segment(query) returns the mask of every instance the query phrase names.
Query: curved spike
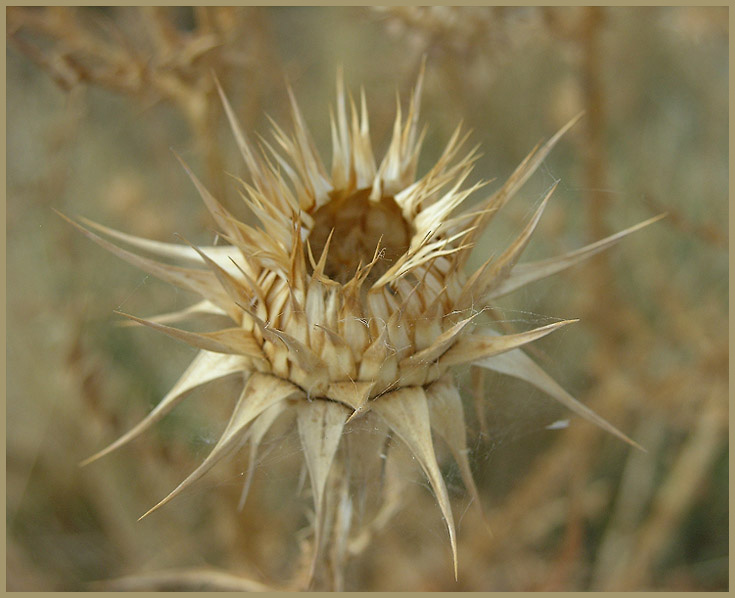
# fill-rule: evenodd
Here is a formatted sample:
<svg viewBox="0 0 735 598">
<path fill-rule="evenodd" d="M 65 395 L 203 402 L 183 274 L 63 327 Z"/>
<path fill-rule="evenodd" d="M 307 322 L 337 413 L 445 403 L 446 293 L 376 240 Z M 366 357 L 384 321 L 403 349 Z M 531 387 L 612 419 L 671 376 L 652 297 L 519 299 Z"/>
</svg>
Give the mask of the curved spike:
<svg viewBox="0 0 735 598">
<path fill-rule="evenodd" d="M 463 202 L 477 190 L 487 185 L 487 181 L 481 181 L 476 183 L 470 187 L 460 191 L 460 188 L 471 172 L 471 167 L 467 167 L 455 180 L 454 186 L 430 205 L 425 207 L 415 216 L 413 224 L 414 228 L 419 234 L 430 231 L 436 233 L 442 228 L 449 215 Z"/>
<path fill-rule="evenodd" d="M 457 578 L 457 549 L 455 527 L 447 491 L 439 468 L 432 441 L 429 410 L 425 391 L 420 387 L 407 387 L 383 396 L 374 401 L 372 409 L 377 412 L 403 441 L 420 464 L 430 482 L 448 528 L 453 556 L 455 579 Z"/>
<path fill-rule="evenodd" d="M 482 367 L 523 380 L 535 386 L 552 397 L 566 407 L 601 428 L 623 440 L 627 443 L 645 452 L 645 449 L 586 406 L 578 401 L 554 381 L 551 377 L 520 349 L 515 350 L 474 362 L 473 365 Z"/>
<path fill-rule="evenodd" d="M 237 226 L 232 223 L 236 220 L 211 194 L 188 166 L 180 155 L 174 151 L 173 153 L 195 186 L 210 213 L 219 227 L 240 243 L 244 243 Z"/>
<path fill-rule="evenodd" d="M 420 106 L 423 89 L 423 82 L 425 74 L 426 56 L 423 56 L 416 83 L 412 92 L 410 104 L 402 139 L 401 147 L 404 161 L 402 175 L 407 179 L 414 179 L 418 156 L 417 152 L 410 151 L 416 147 L 416 134 L 419 120 Z"/>
<path fill-rule="evenodd" d="M 307 271 L 306 260 L 304 252 L 304 245 L 301 238 L 301 223 L 297 214 L 294 214 L 291 226 L 291 230 L 292 246 L 290 255 L 289 282 L 292 297 L 296 293 L 303 297 L 306 289 L 306 275 Z"/>
<path fill-rule="evenodd" d="M 429 386 L 426 391 L 432 429 L 443 438 L 450 450 L 459 468 L 463 482 L 471 497 L 477 506 L 484 524 L 491 533 L 489 525 L 483 509 L 481 500 L 470 469 L 466 439 L 466 429 L 462 399 L 451 374 L 447 374 Z"/>
<path fill-rule="evenodd" d="M 181 310 L 161 314 L 147 318 L 148 321 L 154 322 L 160 324 L 168 324 L 180 322 L 199 315 L 208 316 L 226 316 L 226 313 L 211 302 L 204 300 Z M 138 324 L 133 321 L 122 321 L 120 326 L 134 326 Z"/>
<path fill-rule="evenodd" d="M 393 129 L 389 146 L 378 169 L 382 179 L 385 192 L 394 194 L 401 189 L 400 181 L 402 174 L 402 161 L 401 134 L 402 116 L 400 102 L 400 98 L 396 89 L 396 114 L 393 125 Z"/>
<path fill-rule="evenodd" d="M 529 222 L 520 234 L 506 250 L 499 256 L 497 260 L 486 264 L 481 273 L 474 281 L 472 288 L 468 285 L 463 293 L 465 297 L 469 294 L 482 297 L 498 285 L 509 276 L 529 241 L 538 224 L 549 199 L 558 185 L 558 181 L 552 186 Z"/>
<path fill-rule="evenodd" d="M 119 311 L 113 312 L 141 324 L 150 327 L 171 337 L 185 342 L 198 348 L 217 353 L 234 354 L 261 360 L 265 358 L 256 340 L 244 329 L 239 327 L 220 330 L 209 333 L 194 333 L 167 326 L 151 321 L 139 318 Z"/>
<path fill-rule="evenodd" d="M 222 435 L 213 449 L 197 469 L 193 472 L 167 496 L 138 519 L 141 520 L 167 503 L 201 477 L 238 444 L 243 440 L 243 435 L 251 422 L 267 408 L 283 400 L 304 394 L 299 388 L 277 377 L 255 372 L 249 379 L 240 397 L 232 415 Z"/>
<path fill-rule="evenodd" d="M 464 329 L 479 313 L 479 312 L 459 322 L 438 336 L 430 346 L 425 349 L 414 354 L 403 360 L 400 364 L 400 368 L 409 367 L 416 365 L 430 363 L 438 358 L 448 350 L 458 339 Z"/>
<path fill-rule="evenodd" d="M 372 186 L 376 171 L 376 166 L 372 148 L 369 130 L 369 121 L 364 88 L 361 88 L 360 98 L 361 106 L 360 110 L 361 114 L 359 128 L 356 128 L 354 134 L 354 146 L 353 150 L 355 167 L 358 175 L 358 185 L 362 187 L 368 186 Z"/>
<path fill-rule="evenodd" d="M 337 75 L 337 125 L 339 149 L 340 154 L 339 159 L 345 161 L 341 163 L 342 169 L 342 175 L 345 185 L 348 185 L 351 178 L 351 173 L 353 169 L 351 141 L 347 121 L 343 68 L 339 67 Z M 335 155 L 337 148 L 335 145 Z"/>
<path fill-rule="evenodd" d="M 315 280 L 319 280 L 328 279 L 323 272 L 326 265 L 330 244 L 332 240 L 335 229 L 333 227 L 330 231 L 318 261 L 315 265 L 312 261 L 313 273 L 312 278 Z M 309 251 L 311 257 L 311 248 L 309 244 Z"/>
<path fill-rule="evenodd" d="M 578 113 L 551 138 L 546 143 L 537 145 L 513 172 L 500 189 L 491 195 L 485 202 L 485 208 L 493 208 L 479 215 L 474 223 L 476 228 L 469 241 L 474 242 L 476 238 L 485 228 L 493 217 L 524 184 L 536 170 L 541 163 L 547 156 L 562 136 L 582 117 L 583 113 Z M 467 256 L 462 256 L 462 266 L 466 262 Z"/>
<path fill-rule="evenodd" d="M 552 275 L 576 264 L 614 245 L 624 237 L 664 218 L 666 213 L 649 219 L 622 231 L 581 248 L 553 258 L 517 264 L 513 269 L 508 277 L 504 280 L 487 295 L 487 299 L 495 299 L 510 293 L 525 285 Z"/>
<path fill-rule="evenodd" d="M 237 508 L 239 512 L 243 509 L 248 494 L 255 468 L 257 452 L 265 435 L 285 409 L 285 404 L 281 401 L 263 411 L 253 422 L 250 427 L 248 436 L 250 452 L 249 456 L 248 467 Z"/>
<path fill-rule="evenodd" d="M 275 344 L 280 340 L 268 323 L 263 321 L 256 312 L 241 303 L 237 303 L 237 306 L 245 312 L 253 321 L 258 330 L 262 335 L 265 340 Z"/>
<path fill-rule="evenodd" d="M 185 268 L 163 263 L 140 256 L 117 246 L 82 226 L 55 209 L 57 214 L 77 229 L 88 238 L 132 265 L 172 285 L 188 290 L 208 299 L 231 315 L 235 314 L 232 309 L 232 303 L 216 282 L 216 278 L 212 272 L 204 270 Z"/>
<path fill-rule="evenodd" d="M 569 324 L 577 322 L 579 320 L 564 320 L 521 333 L 516 334 L 500 335 L 490 330 L 461 338 L 451 349 L 440 358 L 440 365 L 444 367 L 473 362 L 506 352 L 536 340 Z"/>
<path fill-rule="evenodd" d="M 95 222 L 84 217 L 78 218 L 87 226 L 134 247 L 143 250 L 161 257 L 186 261 L 193 265 L 201 265 L 201 260 L 190 248 L 177 244 L 157 241 L 136 236 L 117 230 Z"/>
<path fill-rule="evenodd" d="M 250 288 L 246 287 L 212 259 L 202 250 L 191 243 L 185 237 L 181 236 L 180 237 L 201 259 L 211 270 L 214 274 L 222 287 L 235 302 L 245 300 L 243 299 L 251 300 L 253 297 L 253 292 Z"/>
<path fill-rule="evenodd" d="M 164 417 L 192 390 L 207 383 L 239 373 L 246 373 L 242 357 L 234 355 L 224 355 L 202 350 L 192 362 L 174 386 L 147 416 L 134 427 L 110 445 L 81 462 L 79 466 L 85 466 L 121 447 L 138 436 Z"/>
<path fill-rule="evenodd" d="M 312 137 L 301 113 L 292 88 L 288 85 L 287 90 L 289 97 L 294 128 L 295 143 L 293 147 L 292 158 L 298 161 L 302 174 L 308 183 L 318 204 L 320 199 L 325 198 L 332 189 L 331 183 L 314 144 Z"/>
<path fill-rule="evenodd" d="M 195 266 L 202 266 L 201 257 L 189 242 L 190 247 L 177 244 L 158 241 L 132 235 L 95 222 L 84 217 L 78 219 L 86 225 L 127 244 L 160 257 L 183 261 Z M 210 258 L 214 262 L 219 266 L 230 273 L 237 272 L 240 266 L 235 263 L 231 255 L 242 255 L 241 249 L 233 245 L 213 245 L 200 247 Z"/>
<path fill-rule="evenodd" d="M 246 135 L 243 131 L 239 121 L 217 78 L 215 76 L 215 84 L 232 131 L 241 154 L 251 175 L 255 181 L 259 181 L 262 170 L 260 163 L 252 151 Z"/>
</svg>

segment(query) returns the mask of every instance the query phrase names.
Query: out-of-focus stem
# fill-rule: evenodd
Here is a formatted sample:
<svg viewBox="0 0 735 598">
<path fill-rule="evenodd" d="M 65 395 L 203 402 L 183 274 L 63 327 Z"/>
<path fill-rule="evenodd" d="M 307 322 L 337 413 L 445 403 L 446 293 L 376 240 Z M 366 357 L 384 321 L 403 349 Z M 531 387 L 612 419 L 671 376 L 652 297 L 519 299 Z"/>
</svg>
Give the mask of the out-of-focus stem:
<svg viewBox="0 0 735 598">
<path fill-rule="evenodd" d="M 604 220 L 609 206 L 609 198 L 606 194 L 608 189 L 607 154 L 605 147 L 606 112 L 602 60 L 601 35 L 604 25 L 605 14 L 603 7 L 585 7 L 577 39 L 582 51 L 582 59 L 580 76 L 585 113 L 582 152 L 584 163 L 584 176 L 586 217 L 588 236 L 591 241 L 603 238 L 610 234 Z M 600 346 L 598 363 L 606 363 L 612 356 L 623 332 L 617 324 L 614 278 L 612 274 L 608 253 L 602 252 L 589 260 L 586 267 L 587 285 L 592 294 L 590 301 L 591 313 L 585 315 L 598 331 Z"/>
<path fill-rule="evenodd" d="M 604 190 L 607 186 L 607 161 L 604 138 L 606 115 L 602 77 L 600 35 L 604 20 L 603 9 L 599 7 L 586 7 L 580 34 L 580 41 L 583 51 L 581 78 L 585 110 L 585 180 L 589 199 L 588 203 L 587 220 L 589 233 L 594 239 L 601 238 L 609 234 L 604 222 L 604 217 L 608 202 Z M 591 261 L 604 261 L 607 254 L 601 253 Z"/>
<path fill-rule="evenodd" d="M 681 520 L 691 506 L 716 456 L 727 438 L 726 432 L 728 420 L 727 415 L 726 390 L 717 386 L 712 392 L 694 429 L 679 454 L 665 482 L 659 487 L 653 502 L 650 515 L 642 526 L 635 546 L 617 575 L 601 589 L 607 591 L 613 590 L 624 591 L 645 589 L 651 582 L 650 575 L 671 539 L 672 535 L 679 529 Z"/>
</svg>

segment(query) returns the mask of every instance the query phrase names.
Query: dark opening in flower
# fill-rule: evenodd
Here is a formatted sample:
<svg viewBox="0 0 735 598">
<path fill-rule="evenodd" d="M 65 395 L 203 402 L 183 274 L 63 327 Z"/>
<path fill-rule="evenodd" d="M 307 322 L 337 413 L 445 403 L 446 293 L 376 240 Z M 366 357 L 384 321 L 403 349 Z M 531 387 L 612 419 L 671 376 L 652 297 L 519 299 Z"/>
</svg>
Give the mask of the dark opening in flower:
<svg viewBox="0 0 735 598">
<path fill-rule="evenodd" d="M 308 242 L 313 254 L 318 256 L 322 254 L 330 237 L 334 239 L 329 248 L 324 269 L 325 275 L 342 284 L 353 278 L 359 265 L 366 265 L 374 259 L 378 249 L 380 258 L 375 264 L 367 278 L 368 285 L 381 277 L 396 260 L 408 250 L 412 233 L 410 224 L 403 219 L 400 208 L 393 197 L 383 196 L 376 200 L 371 198 L 371 189 L 362 189 L 348 195 L 333 193 L 330 201 L 317 209 L 313 215 L 314 225 L 308 236 Z"/>
</svg>

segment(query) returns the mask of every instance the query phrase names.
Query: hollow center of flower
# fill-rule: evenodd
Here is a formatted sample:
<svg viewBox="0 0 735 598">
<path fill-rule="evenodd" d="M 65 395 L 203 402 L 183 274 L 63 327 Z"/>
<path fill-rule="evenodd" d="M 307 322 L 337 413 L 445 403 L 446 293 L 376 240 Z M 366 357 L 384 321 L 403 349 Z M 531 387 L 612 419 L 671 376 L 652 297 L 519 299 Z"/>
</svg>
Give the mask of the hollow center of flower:
<svg viewBox="0 0 735 598">
<path fill-rule="evenodd" d="M 382 256 L 373 267 L 367 279 L 368 283 L 375 281 L 386 272 L 397 259 L 408 250 L 411 236 L 411 227 L 404 219 L 400 209 L 393 197 L 387 196 L 375 202 L 369 199 L 370 189 L 363 189 L 348 195 L 334 194 L 331 200 L 313 213 L 315 224 L 308 238 L 315 260 L 319 260 L 331 231 L 334 230 L 326 259 L 325 274 L 331 279 L 343 284 L 353 277 L 360 262 L 364 266 L 372 262 L 379 242 Z"/>
</svg>

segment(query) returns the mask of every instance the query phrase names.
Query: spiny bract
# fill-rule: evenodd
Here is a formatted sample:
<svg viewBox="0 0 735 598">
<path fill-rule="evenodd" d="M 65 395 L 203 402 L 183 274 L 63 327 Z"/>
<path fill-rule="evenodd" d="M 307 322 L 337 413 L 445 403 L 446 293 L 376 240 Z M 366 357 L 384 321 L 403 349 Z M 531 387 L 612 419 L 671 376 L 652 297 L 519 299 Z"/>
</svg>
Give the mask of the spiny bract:
<svg viewBox="0 0 735 598">
<path fill-rule="evenodd" d="M 420 75 L 404 120 L 399 102 L 388 153 L 378 165 L 373 157 L 364 92 L 359 111 L 338 77 L 336 117 L 332 114 L 332 173 L 325 169 L 290 90 L 294 129 L 290 136 L 274 123 L 275 147 L 265 142 L 263 152 L 254 152 L 221 88 L 222 101 L 251 180 L 240 181 L 242 198 L 262 224 L 255 228 L 235 219 L 184 166 L 228 244 L 208 247 L 162 243 L 134 237 L 85 220 L 90 228 L 137 249 L 180 263 L 174 266 L 128 252 L 81 226 L 84 234 L 122 258 L 160 279 L 200 295 L 204 300 L 187 310 L 147 320 L 128 317 L 201 349 L 175 386 L 143 421 L 87 463 L 123 445 L 161 419 L 192 389 L 228 376 L 241 375 L 245 385 L 224 432 L 205 461 L 150 512 L 163 505 L 203 475 L 224 455 L 249 441 L 252 468 L 261 439 L 279 416 L 294 412 L 315 502 L 315 562 L 324 523 L 327 481 L 342 439 L 355 418 L 375 417 L 406 445 L 426 473 L 448 528 L 456 571 L 457 562 L 455 528 L 447 492 L 435 455 L 432 432 L 446 442 L 473 497 L 478 499 L 468 463 L 462 402 L 454 378 L 454 366 L 474 365 L 529 381 L 581 415 L 622 438 L 626 437 L 560 388 L 519 347 L 570 323 L 561 321 L 526 332 L 502 335 L 490 329 L 476 329 L 474 321 L 494 299 L 563 269 L 606 248 L 645 223 L 571 253 L 544 261 L 517 263 L 538 222 L 553 187 L 523 231 L 503 253 L 488 260 L 472 274 L 464 270 L 475 239 L 501 207 L 520 189 L 571 123 L 544 144 L 536 147 L 499 190 L 472 208 L 459 208 L 480 185 L 462 188 L 475 160 L 475 149 L 456 159 L 467 137 L 457 128 L 434 167 L 416 180 L 417 162 L 425 131 L 418 131 Z M 229 328 L 199 335 L 166 325 L 197 314 L 219 314 L 232 320 Z"/>
</svg>

